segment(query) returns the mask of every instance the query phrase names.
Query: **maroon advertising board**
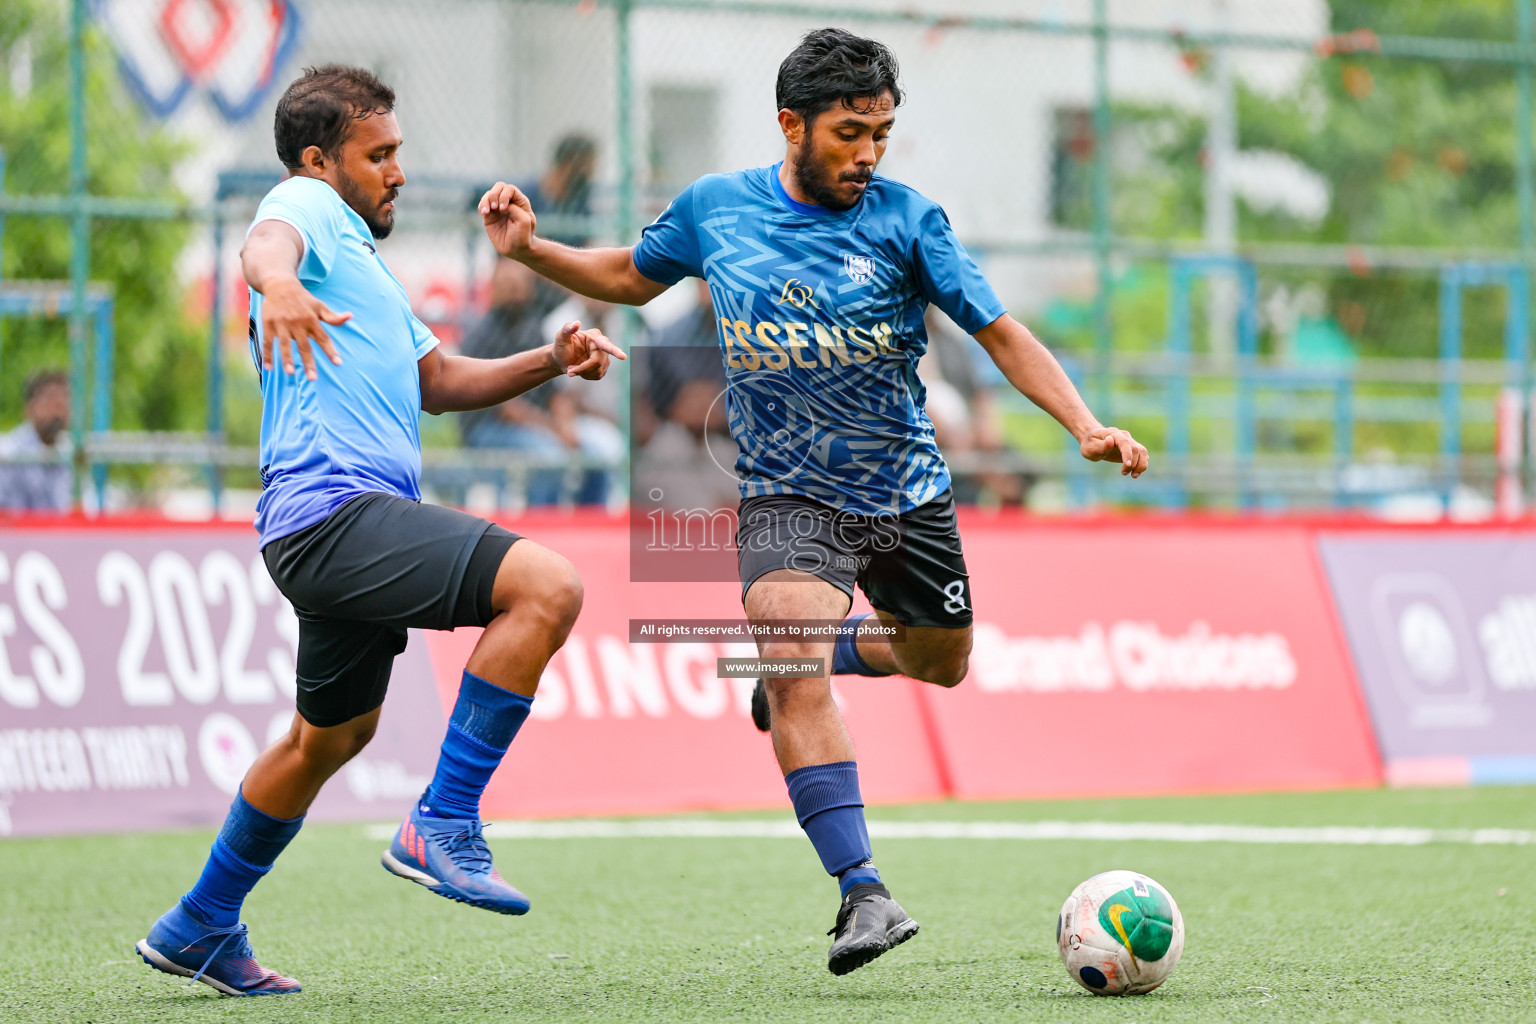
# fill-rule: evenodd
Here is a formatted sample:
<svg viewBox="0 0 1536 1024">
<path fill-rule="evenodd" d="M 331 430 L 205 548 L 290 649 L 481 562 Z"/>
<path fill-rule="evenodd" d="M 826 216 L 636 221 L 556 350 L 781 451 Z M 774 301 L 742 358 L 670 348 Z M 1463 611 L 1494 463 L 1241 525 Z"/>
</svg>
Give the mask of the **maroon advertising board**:
<svg viewBox="0 0 1536 1024">
<path fill-rule="evenodd" d="M 32 835 L 204 825 L 220 821 L 250 761 L 293 722 L 297 619 L 267 574 L 249 525 L 210 528 L 0 530 L 0 834 Z M 429 777 L 444 721 L 421 636 L 416 635 L 396 664 L 390 695 L 374 742 L 324 790 L 311 812 L 316 819 L 390 818 L 404 811 Z"/>
</svg>

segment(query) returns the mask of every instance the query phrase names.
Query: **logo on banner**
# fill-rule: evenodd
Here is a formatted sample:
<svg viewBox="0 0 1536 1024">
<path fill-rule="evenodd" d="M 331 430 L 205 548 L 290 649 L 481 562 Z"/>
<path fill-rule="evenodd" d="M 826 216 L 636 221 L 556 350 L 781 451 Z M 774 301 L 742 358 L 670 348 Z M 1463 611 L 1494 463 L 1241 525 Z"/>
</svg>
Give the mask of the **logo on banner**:
<svg viewBox="0 0 1536 1024">
<path fill-rule="evenodd" d="M 1397 630 L 1400 648 L 1409 671 L 1416 679 L 1430 687 L 1444 686 L 1454 681 L 1459 672 L 1460 658 L 1455 639 L 1443 613 L 1431 603 L 1424 601 L 1414 601 L 1403 608 L 1398 617 Z"/>
<path fill-rule="evenodd" d="M 1388 573 L 1375 580 L 1369 596 L 1377 632 L 1399 695 L 1408 708 L 1413 729 L 1460 728 L 1487 724 L 1491 712 L 1483 699 L 1485 687 L 1472 630 L 1454 585 L 1438 573 Z"/>
<path fill-rule="evenodd" d="M 206 717 L 198 731 L 198 748 L 201 761 L 210 780 L 217 788 L 233 796 L 258 753 L 257 746 L 250 733 L 240 721 L 227 713 L 217 712 Z"/>
<path fill-rule="evenodd" d="M 169 117 L 195 91 L 206 95 L 226 120 L 239 121 L 255 112 L 296 43 L 300 21 L 291 0 L 96 0 L 95 12 L 118 54 L 120 71 L 132 89 L 157 117 Z"/>
</svg>

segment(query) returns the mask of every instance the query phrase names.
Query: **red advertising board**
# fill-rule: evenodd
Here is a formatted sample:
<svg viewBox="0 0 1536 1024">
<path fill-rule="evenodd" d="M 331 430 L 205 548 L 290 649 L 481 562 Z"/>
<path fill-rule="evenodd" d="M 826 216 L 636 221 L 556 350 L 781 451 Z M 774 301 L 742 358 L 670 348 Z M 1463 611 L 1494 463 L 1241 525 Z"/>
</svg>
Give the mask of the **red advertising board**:
<svg viewBox="0 0 1536 1024">
<path fill-rule="evenodd" d="M 754 730 L 747 713 L 752 680 L 716 678 L 716 658 L 756 653 L 751 643 L 628 643 L 630 618 L 740 618 L 739 586 L 729 583 L 629 583 L 628 533 L 621 525 L 561 525 L 559 520 L 508 522 L 510 527 L 569 558 L 584 580 L 584 609 L 565 647 L 555 655 L 541 684 L 532 715 L 489 787 L 482 804 L 486 817 L 653 812 L 708 808 L 787 807 L 787 794 L 768 738 Z M 838 678 L 837 695 L 857 747 L 864 796 L 873 803 L 940 798 L 943 792 L 913 683 L 905 678 L 867 680 Z M 450 706 L 478 630 L 425 634 L 445 708 Z"/>
<path fill-rule="evenodd" d="M 977 619 L 970 677 L 952 691 L 904 680 L 838 677 L 833 684 L 857 748 L 864 794 L 871 803 L 933 799 L 1127 794 L 1369 785 L 1381 781 L 1380 763 L 1309 525 L 1122 522 L 1065 523 L 961 514 Z M 217 822 L 244 765 L 292 712 L 293 619 L 262 569 L 248 525 L 74 524 L 0 528 L 0 831 L 19 834 Z M 713 808 L 788 807 L 770 743 L 748 721 L 749 680 L 718 679 L 716 658 L 754 653 L 744 643 L 631 643 L 630 619 L 737 619 L 741 604 L 735 583 L 631 583 L 627 528 L 609 517 L 540 515 L 507 524 L 573 561 L 585 582 L 585 607 L 569 641 L 550 663 L 529 721 L 491 784 L 483 806 L 487 817 L 664 812 Z M 379 739 L 331 785 L 316 810 L 323 817 L 394 816 L 425 781 L 476 630 L 415 634 L 395 673 Z"/>
<path fill-rule="evenodd" d="M 924 689 L 955 795 L 966 798 L 1071 796 L 1376 785 L 1381 774 L 1369 726 L 1307 529 L 1275 525 L 1232 528 L 1123 523 L 995 525 L 974 518 L 961 524 L 978 620 L 969 678 L 952 692 Z"/>
</svg>

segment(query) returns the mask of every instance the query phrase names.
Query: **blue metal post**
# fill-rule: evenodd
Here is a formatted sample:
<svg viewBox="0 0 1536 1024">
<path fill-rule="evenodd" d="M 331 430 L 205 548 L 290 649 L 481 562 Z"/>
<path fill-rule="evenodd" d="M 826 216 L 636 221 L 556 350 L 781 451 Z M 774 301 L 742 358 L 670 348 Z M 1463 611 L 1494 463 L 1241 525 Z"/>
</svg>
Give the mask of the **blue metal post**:
<svg viewBox="0 0 1536 1024">
<path fill-rule="evenodd" d="M 1522 407 L 1521 423 L 1523 427 L 1530 422 L 1531 410 L 1529 351 L 1529 275 L 1526 266 L 1507 267 L 1506 281 L 1505 359 L 1506 363 L 1506 386 L 1515 390 Z M 1523 432 L 1519 464 L 1515 470 L 1521 494 L 1527 492 L 1526 481 L 1531 460 L 1529 440 L 1531 433 L 1527 427 Z"/>
<path fill-rule="evenodd" d="M 1181 482 L 1169 491 L 1168 505 L 1182 508 L 1187 502 L 1187 493 L 1182 484 L 1190 448 L 1190 370 L 1189 361 L 1191 344 L 1190 305 L 1191 274 L 1188 265 L 1182 261 L 1175 261 L 1170 269 L 1170 328 L 1168 346 L 1170 361 L 1165 385 L 1168 405 L 1167 424 L 1168 452 L 1177 461 Z"/>
<path fill-rule="evenodd" d="M 1250 261 L 1225 254 L 1176 257 L 1170 264 L 1170 320 L 1168 344 L 1170 363 L 1166 386 L 1168 409 L 1168 453 L 1176 458 L 1189 456 L 1191 438 L 1191 318 L 1190 303 L 1193 280 L 1216 273 L 1234 273 L 1239 280 L 1241 304 L 1238 313 L 1237 393 L 1234 413 L 1237 455 L 1240 462 L 1252 457 L 1255 446 L 1255 411 L 1252 393 L 1254 365 L 1258 348 L 1257 277 Z M 1181 506 L 1188 500 L 1184 488 L 1175 488 L 1170 504 Z M 1246 484 L 1241 488 L 1243 504 L 1252 503 Z"/>
<path fill-rule="evenodd" d="M 1094 52 L 1092 133 L 1093 141 L 1093 161 L 1091 167 L 1092 232 L 1095 255 L 1096 283 L 1093 311 L 1095 355 L 1094 380 L 1094 403 L 1101 422 L 1111 422 L 1114 414 L 1111 404 L 1114 333 L 1113 316 L 1113 275 L 1112 258 L 1114 249 L 1111 176 L 1111 148 L 1112 116 L 1109 85 L 1110 29 L 1107 0 L 1092 0 Z"/>
<path fill-rule="evenodd" d="M 3 263 L 4 245 L 3 247 L 5 219 L 3 211 L 0 211 L 0 281 L 4 281 L 4 267 Z M 5 194 L 5 149 L 0 146 L 0 197 Z M 0 367 L 3 367 L 3 318 L 0 318 Z"/>
<path fill-rule="evenodd" d="M 224 287 L 223 264 L 224 222 L 222 211 L 222 187 L 215 199 L 213 214 L 213 246 L 212 295 L 210 315 L 210 339 L 207 376 L 207 403 L 206 430 L 210 444 L 221 444 L 224 436 L 223 419 L 223 377 L 222 352 Z M 222 501 L 222 471 L 218 463 L 210 461 L 205 467 L 205 478 L 209 489 L 212 514 L 216 518 L 220 513 Z"/>
<path fill-rule="evenodd" d="M 1509 384 L 1516 386 L 1524 386 L 1526 379 L 1526 367 L 1529 357 L 1529 281 L 1525 270 L 1518 266 L 1510 266 L 1506 273 L 1507 304 L 1505 330 L 1505 359 L 1509 365 L 1507 369 L 1510 375 Z"/>
<path fill-rule="evenodd" d="M 1257 285 L 1255 269 L 1246 261 L 1227 258 L 1222 261 L 1227 262 L 1239 278 L 1240 298 L 1237 328 L 1236 439 L 1236 459 L 1242 483 L 1240 490 L 1240 502 L 1245 508 L 1253 505 L 1254 495 L 1248 482 L 1251 475 L 1251 465 L 1256 449 L 1256 417 L 1253 376 L 1258 349 Z"/>
<path fill-rule="evenodd" d="M 1440 451 L 1443 469 L 1449 474 L 1457 470 L 1456 462 L 1460 452 L 1460 410 L 1461 398 L 1460 369 L 1462 322 L 1462 286 L 1464 282 L 1464 268 L 1459 265 L 1448 265 L 1441 270 L 1439 306 L 1440 352 Z M 1447 483 L 1445 490 L 1448 498 L 1451 484 Z"/>
<path fill-rule="evenodd" d="M 70 273 L 72 301 L 69 317 L 69 337 L 71 392 L 71 435 L 74 447 L 74 465 L 72 499 L 74 507 L 79 508 L 82 501 L 86 375 L 89 324 L 86 298 L 91 263 L 90 240 L 91 216 L 87 205 L 88 181 L 86 154 L 86 102 L 84 52 L 84 34 L 87 15 L 86 0 L 72 0 L 70 8 L 70 27 L 68 60 L 70 83 L 69 121 L 70 137 L 69 181 L 72 212 Z"/>
<path fill-rule="evenodd" d="M 637 164 L 637 148 L 634 137 L 635 119 L 635 74 L 632 50 L 632 19 L 634 0 L 614 0 L 617 131 L 619 186 L 617 210 L 617 245 L 629 245 L 636 239 L 639 183 Z M 631 391 L 633 380 L 627 363 L 618 363 L 613 369 L 619 376 L 619 422 L 623 430 L 626 454 L 633 452 L 634 430 Z M 624 306 L 620 315 L 623 333 L 622 346 L 631 350 L 639 344 L 644 332 L 643 322 L 636 307 Z M 630 493 L 632 467 L 627 456 L 621 461 L 617 484 L 626 496 Z M 522 494 L 527 495 L 527 477 L 525 473 Z"/>
<path fill-rule="evenodd" d="M 1512 286 L 1509 298 L 1509 320 L 1515 320 L 1518 298 L 1522 335 L 1528 337 L 1529 275 L 1536 261 L 1536 155 L 1533 151 L 1533 123 L 1536 119 L 1536 84 L 1533 80 L 1533 46 L 1536 42 L 1536 4 L 1531 0 L 1517 0 L 1517 38 L 1522 49 L 1521 61 L 1516 70 L 1517 93 L 1516 124 L 1517 133 L 1516 176 L 1521 266 L 1512 280 L 1518 280 L 1518 291 Z M 1529 414 L 1531 380 L 1528 349 L 1524 349 L 1516 383 Z M 1530 481 L 1533 455 L 1530 444 L 1522 445 L 1521 476 L 1524 481 Z"/>
<path fill-rule="evenodd" d="M 1334 414 L 1333 449 L 1335 473 L 1341 474 L 1352 458 L 1353 451 L 1354 401 L 1354 369 L 1350 368 L 1342 371 L 1335 381 L 1334 390 Z M 1342 506 L 1349 502 L 1338 485 L 1342 481 L 1336 476 L 1334 505 Z"/>
<path fill-rule="evenodd" d="M 111 429 L 113 400 L 112 389 L 114 378 L 115 333 L 114 316 L 115 304 L 111 294 L 106 294 L 93 299 L 95 330 L 95 358 L 92 402 L 93 406 L 93 432 L 102 433 Z M 108 468 L 105 464 L 93 463 L 91 469 L 96 492 L 98 514 L 105 511 Z"/>
</svg>

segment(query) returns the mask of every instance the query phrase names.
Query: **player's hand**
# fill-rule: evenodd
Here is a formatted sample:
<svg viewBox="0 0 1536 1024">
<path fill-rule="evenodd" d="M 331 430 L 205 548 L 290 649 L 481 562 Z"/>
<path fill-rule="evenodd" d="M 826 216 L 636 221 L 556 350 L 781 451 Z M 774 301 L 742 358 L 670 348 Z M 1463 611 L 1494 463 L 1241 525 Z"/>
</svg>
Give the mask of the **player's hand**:
<svg viewBox="0 0 1536 1024">
<path fill-rule="evenodd" d="M 1083 457 L 1090 461 L 1116 462 L 1121 464 L 1121 474 L 1136 478 L 1148 469 L 1149 457 L 1146 447 L 1135 440 L 1127 430 L 1110 427 L 1096 427 L 1089 431 L 1080 446 Z"/>
<path fill-rule="evenodd" d="M 611 355 L 622 360 L 627 358 L 623 352 L 598 329 L 581 330 L 580 321 L 571 321 L 561 327 L 552 346 L 552 360 L 569 377 L 579 376 L 589 380 L 599 380 L 606 374 Z"/>
<path fill-rule="evenodd" d="M 486 233 L 496 250 L 505 257 L 516 259 L 532 245 L 536 223 L 536 219 L 529 198 L 516 186 L 498 181 L 481 199 L 479 207 Z"/>
<path fill-rule="evenodd" d="M 352 313 L 336 313 L 306 290 L 295 277 L 269 283 L 263 293 L 262 314 L 262 366 L 269 371 L 273 368 L 273 346 L 275 341 L 283 371 L 289 375 L 295 372 L 294 355 L 296 351 L 308 380 L 315 381 L 318 377 L 312 345 L 317 345 L 335 366 L 343 363 L 336 347 L 322 325 L 339 325 L 351 320 Z"/>
</svg>

